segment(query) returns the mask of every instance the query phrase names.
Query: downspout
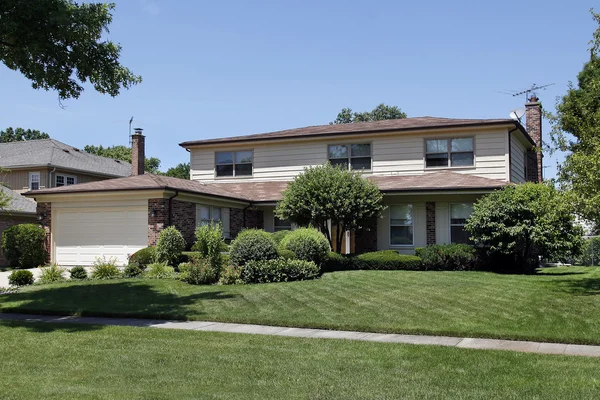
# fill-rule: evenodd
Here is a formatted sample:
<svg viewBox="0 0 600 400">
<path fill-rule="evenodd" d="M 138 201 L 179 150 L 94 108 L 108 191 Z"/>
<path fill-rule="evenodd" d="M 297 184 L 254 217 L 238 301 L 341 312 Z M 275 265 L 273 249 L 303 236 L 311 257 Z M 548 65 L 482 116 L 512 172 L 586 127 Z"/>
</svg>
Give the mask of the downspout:
<svg viewBox="0 0 600 400">
<path fill-rule="evenodd" d="M 54 172 L 55 174 L 56 168 L 55 166 L 52 171 L 49 172 L 49 180 L 48 184 L 49 183 L 48 187 L 50 188 L 54 187 L 52 185 L 53 180 L 52 182 L 52 176 Z"/>
<path fill-rule="evenodd" d="M 174 198 L 178 196 L 179 192 L 180 191 L 176 190 L 174 195 L 168 198 L 168 205 L 169 209 L 168 220 L 168 226 L 172 226 L 172 201 Z"/>
</svg>

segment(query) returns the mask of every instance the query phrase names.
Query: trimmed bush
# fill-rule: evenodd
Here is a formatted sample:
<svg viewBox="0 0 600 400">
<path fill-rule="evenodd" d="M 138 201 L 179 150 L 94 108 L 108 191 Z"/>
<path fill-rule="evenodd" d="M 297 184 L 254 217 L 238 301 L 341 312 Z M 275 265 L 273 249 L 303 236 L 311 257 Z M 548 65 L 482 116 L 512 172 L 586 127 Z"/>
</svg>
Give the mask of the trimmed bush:
<svg viewBox="0 0 600 400">
<path fill-rule="evenodd" d="M 313 279 L 319 276 L 319 268 L 313 261 L 299 260 L 288 260 L 279 258 L 270 260 L 257 260 L 249 261 L 243 268 L 241 272 L 241 279 L 246 283 L 261 283 L 280 282 Z"/>
<path fill-rule="evenodd" d="M 147 278 L 154 279 L 167 279 L 175 277 L 175 271 L 173 267 L 163 263 L 155 263 L 148 265 L 143 275 Z"/>
<path fill-rule="evenodd" d="M 117 266 L 116 263 L 117 262 L 115 258 L 106 259 L 104 257 L 100 258 L 97 258 L 92 267 L 91 277 L 94 279 L 102 279 L 100 280 L 109 279 L 113 279 L 120 278 L 122 275 Z"/>
<path fill-rule="evenodd" d="M 65 269 L 60 267 L 55 264 L 40 268 L 41 273 L 37 281 L 42 284 L 47 284 L 51 283 L 64 281 L 66 279 L 64 275 Z"/>
<path fill-rule="evenodd" d="M 225 266 L 221 271 L 220 277 L 218 283 L 221 285 L 226 285 L 245 284 L 241 277 L 241 272 L 242 274 L 243 267 L 229 266 Z"/>
<path fill-rule="evenodd" d="M 399 254 L 396 250 L 385 250 L 383 251 L 371 252 L 362 254 L 355 257 L 356 269 L 377 270 L 418 270 L 422 269 L 422 262 L 420 258 L 416 256 Z"/>
<path fill-rule="evenodd" d="M 281 230 L 283 231 L 279 231 L 272 233 L 272 236 L 277 245 L 278 246 L 279 246 L 281 242 L 291 231 L 287 230 Z"/>
<path fill-rule="evenodd" d="M 321 271 L 324 272 L 342 271 L 349 270 L 355 270 L 359 268 L 356 262 L 356 257 L 349 255 L 344 255 L 334 252 L 329 252 L 327 256 L 323 262 L 321 266 Z"/>
<path fill-rule="evenodd" d="M 23 286 L 30 285 L 34 283 L 34 278 L 32 272 L 27 270 L 15 270 L 8 276 L 8 281 L 10 285 L 19 286 Z"/>
<path fill-rule="evenodd" d="M 177 265 L 185 248 L 185 241 L 182 235 L 173 225 L 162 230 L 157 241 L 155 253 L 155 263 L 163 263 L 171 266 L 173 265 Z"/>
<path fill-rule="evenodd" d="M 224 243 L 222 225 L 219 223 L 210 223 L 210 224 L 198 227 L 195 232 L 195 235 L 197 239 L 196 243 L 199 253 L 204 256 L 217 276 L 217 280 L 223 262 L 223 258 L 221 252 L 228 246 Z"/>
<path fill-rule="evenodd" d="M 417 253 L 422 259 L 424 269 L 429 270 L 475 270 L 477 263 L 477 259 L 475 249 L 471 246 L 464 244 L 451 244 L 449 245 L 432 245 L 419 249 Z"/>
<path fill-rule="evenodd" d="M 129 257 L 129 263 L 138 263 L 139 267 L 143 269 L 150 264 L 154 262 L 156 249 L 153 247 L 147 247 L 138 251 Z"/>
<path fill-rule="evenodd" d="M 290 250 L 284 249 L 279 249 L 278 252 L 278 256 L 279 258 L 288 259 L 298 259 L 298 258 L 294 252 Z"/>
<path fill-rule="evenodd" d="M 73 280 L 84 280 L 88 278 L 88 276 L 87 272 L 83 266 L 76 266 L 70 269 L 70 279 Z"/>
<path fill-rule="evenodd" d="M 323 234 L 315 229 L 311 228 L 301 228 L 292 231 L 283 238 L 280 244 L 280 249 L 285 250 L 289 250 L 295 253 L 296 257 L 301 260 L 312 261 L 318 265 L 325 261 L 330 250 L 329 242 Z"/>
<path fill-rule="evenodd" d="M 277 258 L 277 251 L 275 242 L 270 234 L 262 230 L 254 229 L 246 229 L 239 233 L 237 237 L 232 243 L 230 249 L 230 259 L 233 264 L 241 267 L 250 261 L 268 260 Z"/>
<path fill-rule="evenodd" d="M 182 273 L 180 277 L 181 280 L 187 283 L 196 285 L 205 284 L 211 284 L 216 283 L 218 279 L 218 275 L 214 268 L 206 261 L 202 261 L 200 262 L 192 263 L 184 269 L 186 271 Z"/>
<path fill-rule="evenodd" d="M 123 276 L 129 278 L 134 278 L 140 276 L 143 272 L 144 270 L 136 263 L 130 263 L 124 268 L 123 272 Z"/>
<path fill-rule="evenodd" d="M 2 246 L 4 251 L 4 255 L 10 265 L 16 268 L 33 268 L 44 264 L 47 254 L 44 246 L 46 234 L 43 228 L 35 224 L 21 224 L 12 226 L 4 230 L 2 234 Z"/>
</svg>

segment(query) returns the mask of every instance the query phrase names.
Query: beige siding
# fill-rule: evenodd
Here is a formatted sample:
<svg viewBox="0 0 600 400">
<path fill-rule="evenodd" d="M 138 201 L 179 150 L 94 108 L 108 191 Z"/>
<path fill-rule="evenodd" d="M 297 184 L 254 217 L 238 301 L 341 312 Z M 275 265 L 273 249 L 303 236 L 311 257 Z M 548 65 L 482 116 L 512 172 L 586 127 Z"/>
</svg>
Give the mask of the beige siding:
<svg viewBox="0 0 600 400">
<path fill-rule="evenodd" d="M 205 182 L 258 181 L 291 180 L 306 167 L 320 165 L 327 161 L 327 144 L 354 143 L 372 143 L 372 171 L 365 173 L 376 175 L 413 175 L 436 171 L 441 169 L 426 169 L 424 159 L 424 139 L 429 138 L 442 138 L 471 136 L 475 138 L 475 166 L 465 168 L 448 168 L 453 171 L 495 179 L 508 180 L 508 142 L 507 129 L 497 129 L 495 130 L 445 133 L 407 134 L 389 134 L 376 137 L 370 136 L 368 140 L 362 140 L 358 137 L 329 139 L 325 138 L 316 139 L 308 142 L 304 141 L 256 144 L 252 146 L 235 145 L 227 147 L 191 149 L 191 179 Z M 222 151 L 251 150 L 254 152 L 253 177 L 216 179 L 214 167 L 215 161 L 215 152 Z"/>
<path fill-rule="evenodd" d="M 510 162 L 511 174 L 511 181 L 517 183 L 522 183 L 526 182 L 525 169 L 525 153 L 526 149 L 522 142 L 519 138 L 522 135 L 519 133 L 512 133 L 511 136 L 511 153 L 510 151 L 511 158 Z"/>
<path fill-rule="evenodd" d="M 76 176 L 76 183 L 87 183 L 107 179 L 109 178 L 66 171 L 67 170 L 57 170 L 52 173 L 52 177 L 50 179 L 50 173 L 51 169 L 45 167 L 41 168 L 9 170 L 2 175 L 2 181 L 10 188 L 18 192 L 25 192 L 29 190 L 29 176 L 31 172 L 40 172 L 40 187 L 44 188 L 55 187 L 55 176 L 58 174 L 69 176 Z"/>
</svg>

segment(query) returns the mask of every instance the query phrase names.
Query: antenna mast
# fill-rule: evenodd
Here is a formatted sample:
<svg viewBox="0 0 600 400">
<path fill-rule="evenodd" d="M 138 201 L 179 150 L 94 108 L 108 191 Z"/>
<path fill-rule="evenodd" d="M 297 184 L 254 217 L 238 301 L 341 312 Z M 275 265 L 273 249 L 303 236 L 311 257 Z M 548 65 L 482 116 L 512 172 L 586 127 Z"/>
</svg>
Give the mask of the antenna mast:
<svg viewBox="0 0 600 400">
<path fill-rule="evenodd" d="M 132 144 L 131 133 L 132 123 L 134 118 L 132 116 L 129 122 L 129 132 L 128 141 L 130 148 Z"/>
<path fill-rule="evenodd" d="M 536 91 L 539 90 L 544 90 L 548 87 L 554 85 L 554 83 L 543 85 L 537 85 L 534 83 L 531 87 L 531 88 L 520 91 L 511 95 L 515 97 L 525 94 L 525 102 L 529 101 L 530 97 L 530 94 L 536 95 Z"/>
</svg>

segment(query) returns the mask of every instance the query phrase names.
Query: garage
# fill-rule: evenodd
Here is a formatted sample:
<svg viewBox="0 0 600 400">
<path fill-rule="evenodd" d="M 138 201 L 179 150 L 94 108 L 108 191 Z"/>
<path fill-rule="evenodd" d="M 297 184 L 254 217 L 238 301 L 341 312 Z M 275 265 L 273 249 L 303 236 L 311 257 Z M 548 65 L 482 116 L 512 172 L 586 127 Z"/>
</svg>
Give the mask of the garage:
<svg viewBox="0 0 600 400">
<path fill-rule="evenodd" d="M 52 210 L 53 237 L 53 261 L 58 264 L 66 266 L 81 265 L 92 265 L 97 257 L 116 258 L 118 266 L 126 264 L 128 256 L 147 246 L 148 242 L 148 213 L 147 202 L 136 202 L 136 204 L 90 207 L 89 203 L 85 206 L 71 206 L 63 208 L 56 208 Z"/>
</svg>

